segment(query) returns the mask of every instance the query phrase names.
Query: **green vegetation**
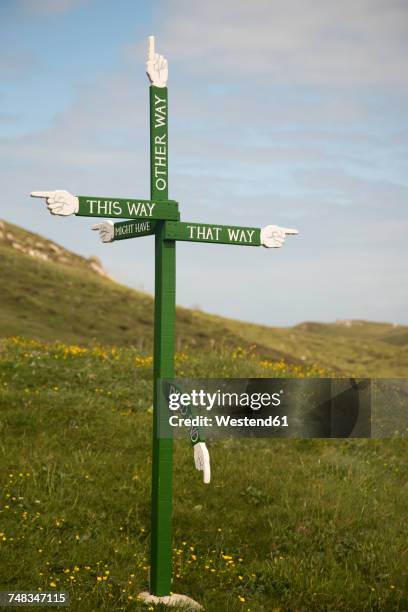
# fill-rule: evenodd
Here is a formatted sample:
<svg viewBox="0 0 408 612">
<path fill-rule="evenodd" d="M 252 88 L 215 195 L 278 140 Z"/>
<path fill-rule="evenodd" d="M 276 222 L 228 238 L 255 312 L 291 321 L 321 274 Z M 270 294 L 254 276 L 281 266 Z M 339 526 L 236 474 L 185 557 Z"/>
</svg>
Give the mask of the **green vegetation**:
<svg viewBox="0 0 408 612">
<path fill-rule="evenodd" d="M 151 351 L 153 334 L 153 300 L 151 296 L 120 285 L 94 271 L 95 261 L 84 259 L 41 237 L 9 224 L 4 224 L 4 230 L 0 230 L 0 256 L 2 264 L 2 290 L 0 294 L 0 337 L 17 335 L 42 340 L 86 345 L 96 340 L 112 346 L 132 346 L 144 351 Z M 282 358 L 288 363 L 307 364 L 317 363 L 327 369 L 363 376 L 408 376 L 408 327 L 389 324 L 358 321 L 328 324 L 306 323 L 289 328 L 277 328 L 239 322 L 178 307 L 177 314 L 177 350 L 185 350 L 189 348 L 211 349 L 215 347 L 254 349 L 260 357 L 276 361 Z"/>
<path fill-rule="evenodd" d="M 159 609 L 138 602 L 137 594 L 148 587 L 152 399 L 151 388 L 153 302 L 150 296 L 131 290 L 105 278 L 97 262 L 77 256 L 44 239 L 9 224 L 0 225 L 2 288 L 0 298 L 0 394 L 0 590 L 68 590 L 72 600 L 69 610 L 80 612 Z M 337 441 L 238 439 L 209 442 L 212 467 L 212 484 L 206 487 L 194 468 L 190 442 L 175 440 L 174 499 L 174 591 L 193 596 L 210 612 L 239 612 L 390 611 L 408 609 L 407 570 L 408 565 L 406 509 L 408 505 L 406 439 Z M 230 377 L 324 376 L 331 373 L 379 376 L 406 376 L 408 371 L 408 328 L 384 323 L 350 322 L 328 324 L 306 323 L 285 330 L 248 324 L 178 308 L 177 376 Z"/>
<path fill-rule="evenodd" d="M 175 442 L 174 514 L 174 591 L 189 594 L 211 611 L 333 610 L 407 610 L 407 534 L 406 440 L 315 441 L 242 439 L 213 441 L 210 448 L 214 482 L 206 488 L 194 468 L 190 444 L 182 439 Z M 137 594 L 147 588 L 150 500 L 151 397 L 151 358 L 129 348 L 80 347 L 12 339 L 3 341 L 0 354 L 0 456 L 2 491 L 0 502 L 0 589 L 69 590 L 74 611 L 150 609 L 137 601 Z M 196 351 L 177 355 L 177 375 L 254 376 L 320 375 L 322 371 L 262 361 L 240 349 L 232 353 Z"/>
</svg>

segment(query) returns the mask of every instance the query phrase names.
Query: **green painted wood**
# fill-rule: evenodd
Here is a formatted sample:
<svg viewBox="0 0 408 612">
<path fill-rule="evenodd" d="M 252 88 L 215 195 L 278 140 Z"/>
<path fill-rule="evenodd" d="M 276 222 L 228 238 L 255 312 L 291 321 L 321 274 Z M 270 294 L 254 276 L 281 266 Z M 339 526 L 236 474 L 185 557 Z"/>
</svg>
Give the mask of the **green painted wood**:
<svg viewBox="0 0 408 612">
<path fill-rule="evenodd" d="M 79 210 L 77 216 L 103 217 L 106 218 L 123 218 L 128 219 L 137 218 L 162 219 L 171 219 L 175 220 L 179 219 L 178 203 L 174 201 L 170 201 L 165 198 L 160 197 L 163 192 L 158 192 L 158 195 L 150 200 L 146 200 L 119 198 L 108 198 L 96 196 L 78 196 L 79 202 Z"/>
<path fill-rule="evenodd" d="M 202 224 L 186 222 L 176 222 L 170 221 L 166 223 L 166 239 L 200 242 L 205 242 L 251 246 L 261 246 L 260 229 L 252 227 L 230 226 L 215 224 Z"/>
<path fill-rule="evenodd" d="M 120 240 L 140 237 L 154 234 L 156 230 L 157 225 L 157 221 L 145 220 L 138 219 L 134 221 L 119 222 L 114 224 L 114 241 Z"/>
<path fill-rule="evenodd" d="M 151 549 L 150 592 L 159 596 L 168 595 L 171 589 L 172 529 L 172 481 L 173 441 L 169 439 L 159 439 L 158 432 L 160 403 L 158 399 L 159 378 L 174 378 L 175 322 L 175 240 L 165 240 L 166 221 L 158 221 L 155 240 L 155 305 L 153 409 L 152 502 L 151 531 Z M 168 200 L 168 102 L 167 89 L 150 86 L 150 148 L 151 170 L 151 200 Z"/>
</svg>

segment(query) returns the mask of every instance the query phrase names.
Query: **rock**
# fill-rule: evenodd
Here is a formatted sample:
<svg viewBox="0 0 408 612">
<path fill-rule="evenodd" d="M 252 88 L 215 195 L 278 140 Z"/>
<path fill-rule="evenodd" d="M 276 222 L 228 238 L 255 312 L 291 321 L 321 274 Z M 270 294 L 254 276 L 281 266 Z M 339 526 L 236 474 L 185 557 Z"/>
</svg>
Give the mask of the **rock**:
<svg viewBox="0 0 408 612">
<path fill-rule="evenodd" d="M 180 608 L 186 610 L 203 610 L 202 606 L 197 602 L 191 598 L 185 595 L 179 594 L 174 594 L 167 596 L 156 596 L 151 594 L 147 592 L 141 592 L 138 597 L 146 603 L 151 603 L 155 605 L 161 604 L 166 606 Z"/>
<path fill-rule="evenodd" d="M 49 259 L 47 255 L 41 251 L 39 251 L 36 249 L 29 249 L 25 251 L 27 254 L 33 257 L 46 261 Z"/>
<path fill-rule="evenodd" d="M 95 272 L 102 276 L 111 280 L 112 280 L 112 278 L 109 274 L 103 267 L 101 262 L 96 256 L 92 256 L 88 258 L 88 263 L 91 269 Z"/>
</svg>

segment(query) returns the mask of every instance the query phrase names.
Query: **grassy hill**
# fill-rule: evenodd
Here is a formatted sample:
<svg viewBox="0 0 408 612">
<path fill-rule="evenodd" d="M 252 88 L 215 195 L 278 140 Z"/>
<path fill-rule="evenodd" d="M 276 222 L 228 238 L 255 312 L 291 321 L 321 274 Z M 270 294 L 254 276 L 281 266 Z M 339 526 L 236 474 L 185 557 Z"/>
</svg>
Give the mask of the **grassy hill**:
<svg viewBox="0 0 408 612">
<path fill-rule="evenodd" d="M 153 334 L 153 299 L 150 295 L 130 289 L 111 280 L 96 258 L 86 259 L 68 251 L 55 243 L 10 224 L 4 223 L 0 230 L 1 291 L 0 298 L 0 336 L 22 336 L 42 340 L 84 345 L 96 341 L 105 345 L 134 346 L 140 350 L 151 351 Z M 210 348 L 223 346 L 248 348 L 253 343 L 258 354 L 274 360 L 283 359 L 289 363 L 300 362 L 295 356 L 244 339 L 230 329 L 221 318 L 203 316 L 200 312 L 178 307 L 177 312 L 177 350 L 189 347 Z"/>
<path fill-rule="evenodd" d="M 287 353 L 295 355 L 306 363 L 312 362 L 321 364 L 325 367 L 336 368 L 342 372 L 371 377 L 406 377 L 408 373 L 408 326 L 364 321 L 340 321 L 328 324 L 309 322 L 305 322 L 290 328 L 275 328 L 228 320 L 226 324 L 232 332 L 238 333 L 248 342 L 262 342 L 265 347 L 273 346 L 277 350 L 284 349 Z"/>
<path fill-rule="evenodd" d="M 6 223 L 0 227 L 1 286 L 0 305 L 0 449 L 0 590 L 69 591 L 72 612 L 161 610 L 138 602 L 137 593 L 148 588 L 152 414 L 152 297 L 112 282 L 95 259 L 86 260 L 43 238 Z M 204 487 L 201 475 L 194 470 L 191 445 L 188 440 L 174 440 L 173 591 L 194 596 L 208 612 L 302 612 L 407 610 L 407 441 L 397 437 L 383 440 L 233 439 L 209 440 L 213 483 Z M 178 348 L 175 374 L 182 377 L 256 377 L 321 376 L 333 371 L 384 376 L 407 375 L 407 327 L 358 320 L 324 324 L 310 322 L 284 329 L 248 324 L 181 308 L 177 312 Z"/>
<path fill-rule="evenodd" d="M 194 468 L 190 441 L 174 440 L 173 592 L 188 594 L 200 602 L 207 612 L 343 612 L 402 611 L 408 609 L 407 570 L 408 565 L 406 508 L 408 504 L 406 439 L 372 440 L 223 439 L 209 441 L 213 482 L 206 486 Z M 65 346 L 11 338 L 0 344 L 0 590 L 69 591 L 71 612 L 165 610 L 161 607 L 147 607 L 137 600 L 137 594 L 148 587 L 150 528 L 150 490 L 152 415 L 151 357 L 142 357 L 136 349 Z M 280 369 L 232 351 L 194 351 L 176 358 L 176 374 L 183 376 L 286 376 Z M 286 374 L 297 374 L 295 365 Z"/>
<path fill-rule="evenodd" d="M 85 259 L 40 236 L 4 222 L 0 226 L 1 290 L 0 299 L 0 337 L 16 335 L 43 340 L 85 345 L 95 341 L 108 345 L 131 346 L 148 352 L 152 349 L 153 319 L 153 300 L 151 296 L 128 288 L 110 279 L 96 258 Z M 406 376 L 408 372 L 408 326 L 360 321 L 346 321 L 329 324 L 305 323 L 289 328 L 268 327 L 219 317 L 179 307 L 177 311 L 177 350 L 193 347 L 208 349 L 225 347 L 251 349 L 265 359 L 308 365 L 315 363 L 325 368 L 358 375 L 379 376 Z"/>
</svg>

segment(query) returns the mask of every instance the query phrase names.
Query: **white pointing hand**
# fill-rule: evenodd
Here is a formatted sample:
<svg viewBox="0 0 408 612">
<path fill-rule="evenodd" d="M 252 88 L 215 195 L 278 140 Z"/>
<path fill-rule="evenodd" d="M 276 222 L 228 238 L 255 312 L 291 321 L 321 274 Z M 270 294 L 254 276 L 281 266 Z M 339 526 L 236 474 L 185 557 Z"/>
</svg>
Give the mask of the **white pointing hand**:
<svg viewBox="0 0 408 612">
<path fill-rule="evenodd" d="M 104 221 L 93 226 L 92 229 L 93 230 L 99 231 L 99 235 L 103 243 L 108 243 L 114 241 L 114 223 L 111 221 Z"/>
<path fill-rule="evenodd" d="M 148 36 L 148 49 L 146 67 L 146 72 L 151 84 L 157 87 L 166 87 L 168 78 L 168 62 L 162 55 L 155 53 L 155 41 L 154 36 Z"/>
<path fill-rule="evenodd" d="M 35 191 L 31 192 L 30 197 L 45 198 L 48 210 L 54 215 L 67 216 L 78 213 L 79 207 L 79 202 L 78 198 L 67 191 L 63 190 L 57 190 L 53 191 Z"/>
<path fill-rule="evenodd" d="M 269 225 L 261 229 L 261 243 L 264 247 L 269 248 L 279 248 L 284 244 L 286 235 L 296 235 L 299 233 L 297 229 L 283 228 L 276 225 Z"/>
<path fill-rule="evenodd" d="M 203 480 L 204 484 L 209 484 L 211 479 L 210 460 L 209 453 L 207 448 L 205 442 L 199 442 L 194 445 L 194 458 L 195 466 L 197 470 L 203 471 Z"/>
</svg>

